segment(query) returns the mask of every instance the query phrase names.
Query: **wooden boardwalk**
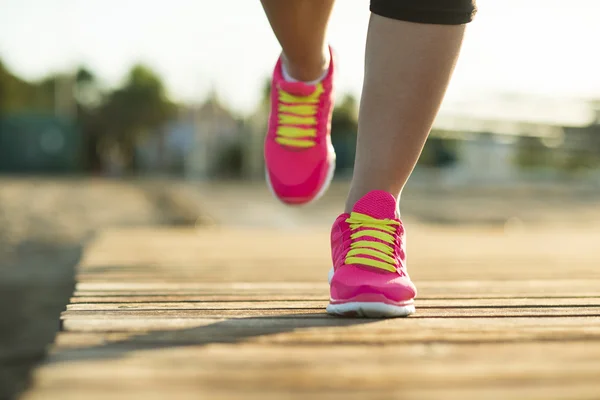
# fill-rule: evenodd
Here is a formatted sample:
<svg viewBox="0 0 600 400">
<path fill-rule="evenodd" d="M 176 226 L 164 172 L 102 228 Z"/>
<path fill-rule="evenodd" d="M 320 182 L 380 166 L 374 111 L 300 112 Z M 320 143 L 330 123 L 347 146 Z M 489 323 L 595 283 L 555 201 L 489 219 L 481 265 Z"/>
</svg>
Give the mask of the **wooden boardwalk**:
<svg viewBox="0 0 600 400">
<path fill-rule="evenodd" d="M 35 371 L 31 389 L 22 397 L 27 400 L 134 399 L 313 399 L 591 399 L 600 399 L 600 231 L 505 231 L 409 226 L 409 270 L 419 289 L 417 314 L 406 319 L 386 320 L 337 319 L 324 314 L 328 296 L 326 278 L 329 267 L 328 231 L 237 230 L 226 228 L 191 230 L 123 230 L 103 232 L 90 247 L 79 267 L 77 289 L 61 320 L 61 328 L 47 361 Z"/>
</svg>

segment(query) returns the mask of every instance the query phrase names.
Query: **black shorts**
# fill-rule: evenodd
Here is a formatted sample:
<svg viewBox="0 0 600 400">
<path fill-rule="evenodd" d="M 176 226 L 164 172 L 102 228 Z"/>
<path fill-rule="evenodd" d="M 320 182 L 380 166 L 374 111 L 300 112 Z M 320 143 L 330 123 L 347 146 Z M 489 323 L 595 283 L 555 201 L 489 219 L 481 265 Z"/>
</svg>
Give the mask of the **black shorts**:
<svg viewBox="0 0 600 400">
<path fill-rule="evenodd" d="M 476 12 L 476 0 L 371 0 L 370 5 L 370 9 L 372 13 L 388 18 L 412 22 L 432 24 L 457 25 L 466 24 L 472 20 Z"/>
</svg>

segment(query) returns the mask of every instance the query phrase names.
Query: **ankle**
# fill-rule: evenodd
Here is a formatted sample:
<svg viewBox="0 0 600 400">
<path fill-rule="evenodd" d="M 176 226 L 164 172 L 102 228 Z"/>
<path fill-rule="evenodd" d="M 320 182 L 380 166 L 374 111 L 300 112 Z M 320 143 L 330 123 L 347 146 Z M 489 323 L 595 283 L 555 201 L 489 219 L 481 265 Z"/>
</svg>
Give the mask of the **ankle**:
<svg viewBox="0 0 600 400">
<path fill-rule="evenodd" d="M 330 60 L 330 56 L 328 52 L 321 55 L 322 56 L 310 57 L 299 57 L 293 59 L 282 53 L 283 68 L 286 75 L 293 80 L 296 80 L 302 82 L 310 82 L 322 80 L 329 68 Z"/>
</svg>

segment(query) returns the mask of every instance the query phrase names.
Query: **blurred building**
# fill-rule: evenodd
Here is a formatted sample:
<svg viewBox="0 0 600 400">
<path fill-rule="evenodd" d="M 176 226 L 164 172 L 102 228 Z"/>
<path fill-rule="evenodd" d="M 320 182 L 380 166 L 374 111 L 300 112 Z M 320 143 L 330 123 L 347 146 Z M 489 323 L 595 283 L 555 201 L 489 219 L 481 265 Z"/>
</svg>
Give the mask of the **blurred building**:
<svg viewBox="0 0 600 400">
<path fill-rule="evenodd" d="M 227 163 L 237 164 L 241 162 L 232 158 L 241 158 L 240 151 L 243 138 L 244 126 L 219 100 L 213 93 L 200 107 L 188 106 L 181 109 L 177 117 L 138 145 L 137 153 L 140 161 L 141 169 L 147 172 L 161 172 L 181 175 L 193 179 L 205 179 L 217 176 L 221 172 L 226 172 L 234 167 Z"/>
<path fill-rule="evenodd" d="M 600 181 L 600 102 L 577 100 L 506 96 L 478 101 L 447 104 L 439 114 L 411 182 L 429 184 L 434 179 L 445 185 L 511 185 L 526 182 L 571 178 L 574 171 L 579 177 Z M 268 101 L 261 103 L 254 113 L 243 121 L 232 114 L 213 93 L 200 107 L 188 107 L 181 109 L 178 117 L 138 147 L 139 158 L 147 171 L 160 171 L 178 174 L 193 179 L 225 178 L 264 179 L 264 165 L 263 146 L 269 111 Z M 350 177 L 355 143 L 354 133 L 345 135 L 337 131 L 339 137 L 334 142 L 338 156 L 339 177 L 346 178 Z M 347 164 L 348 169 L 345 174 L 342 167 Z"/>
<path fill-rule="evenodd" d="M 194 126 L 195 130 L 191 147 L 186 159 L 185 168 L 185 175 L 190 178 L 204 179 L 218 175 L 220 172 L 237 167 L 229 164 L 238 164 L 242 162 L 233 158 L 241 158 L 241 143 L 243 132 L 241 122 L 235 118 L 231 112 L 219 101 L 218 96 L 214 93 L 208 99 L 194 114 Z"/>
<path fill-rule="evenodd" d="M 582 160 L 592 158 L 599 159 L 600 141 L 599 107 L 587 101 L 506 96 L 481 102 L 468 102 L 447 106 L 438 116 L 435 122 L 431 140 L 453 141 L 453 164 L 445 168 L 442 179 L 449 184 L 509 184 L 524 180 L 555 178 L 563 170 L 580 163 L 582 167 L 588 166 L 590 175 L 600 175 L 600 168 Z"/>
</svg>

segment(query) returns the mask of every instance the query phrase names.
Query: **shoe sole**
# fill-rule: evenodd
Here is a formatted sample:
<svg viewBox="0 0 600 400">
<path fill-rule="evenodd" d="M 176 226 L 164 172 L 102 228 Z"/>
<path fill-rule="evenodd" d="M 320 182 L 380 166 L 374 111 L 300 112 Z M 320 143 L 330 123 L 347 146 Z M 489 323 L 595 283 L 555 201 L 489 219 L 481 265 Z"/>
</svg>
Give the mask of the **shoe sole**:
<svg viewBox="0 0 600 400">
<path fill-rule="evenodd" d="M 274 189 L 270 180 L 269 174 L 267 169 L 265 167 L 265 176 L 268 188 L 271 194 L 285 205 L 294 206 L 302 206 L 309 205 L 315 202 L 321 198 L 325 193 L 328 189 L 333 179 L 335 173 L 336 167 L 336 158 L 334 154 L 333 159 L 329 161 L 328 172 L 324 184 L 314 198 L 306 202 L 291 203 L 284 201 L 281 197 L 277 195 Z"/>
<path fill-rule="evenodd" d="M 406 317 L 416 312 L 415 305 L 396 306 L 378 302 L 347 302 L 349 303 L 335 304 L 329 304 L 326 309 L 327 313 L 331 315 L 348 317 L 371 318 L 389 318 Z"/>
<path fill-rule="evenodd" d="M 406 317 L 417 312 L 413 302 L 409 301 L 404 304 L 389 304 L 382 302 L 371 301 L 367 302 L 362 301 L 334 302 L 330 299 L 330 303 L 326 308 L 327 313 L 331 315 L 347 317 L 372 318 L 391 318 Z M 332 268 L 329 273 L 328 281 L 331 286 L 334 269 Z"/>
</svg>

